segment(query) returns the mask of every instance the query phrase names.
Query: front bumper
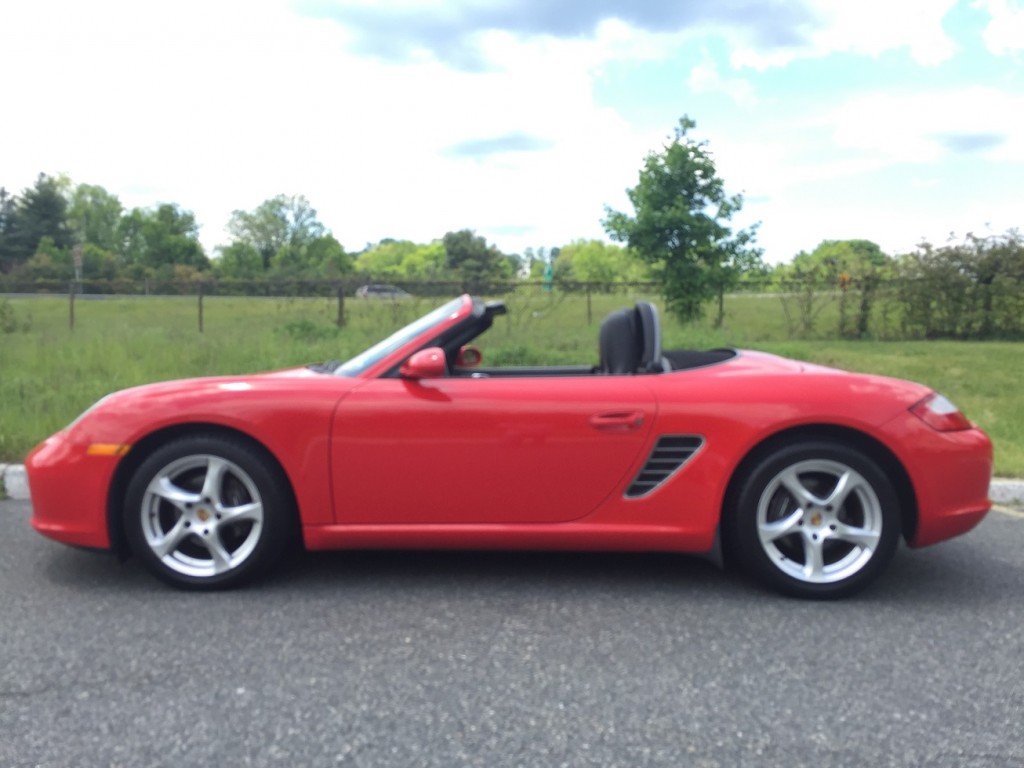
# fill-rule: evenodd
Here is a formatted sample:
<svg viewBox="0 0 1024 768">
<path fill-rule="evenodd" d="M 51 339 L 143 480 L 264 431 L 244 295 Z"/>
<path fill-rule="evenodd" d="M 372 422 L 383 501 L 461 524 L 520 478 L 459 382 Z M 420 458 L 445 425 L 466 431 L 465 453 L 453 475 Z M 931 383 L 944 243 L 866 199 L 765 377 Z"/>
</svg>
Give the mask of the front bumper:
<svg viewBox="0 0 1024 768">
<path fill-rule="evenodd" d="M 107 494 L 119 457 L 115 455 L 90 454 L 86 445 L 77 444 L 68 438 L 67 432 L 61 432 L 49 438 L 33 450 L 25 461 L 32 504 L 31 523 L 34 529 L 43 535 L 66 544 L 99 549 L 109 549 L 111 544 L 107 520 Z"/>
</svg>

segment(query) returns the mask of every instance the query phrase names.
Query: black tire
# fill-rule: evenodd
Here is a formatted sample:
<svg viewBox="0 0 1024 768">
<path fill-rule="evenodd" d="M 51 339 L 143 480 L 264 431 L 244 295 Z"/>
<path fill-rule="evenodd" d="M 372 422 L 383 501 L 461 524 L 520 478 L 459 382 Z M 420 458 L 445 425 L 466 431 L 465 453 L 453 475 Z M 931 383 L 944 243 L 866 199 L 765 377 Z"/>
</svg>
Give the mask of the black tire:
<svg viewBox="0 0 1024 768">
<path fill-rule="evenodd" d="M 133 553 L 159 578 L 176 587 L 188 589 L 222 589 L 235 587 L 265 572 L 275 563 L 289 542 L 296 518 L 293 502 L 281 470 L 268 455 L 238 439 L 214 435 L 197 435 L 171 441 L 148 456 L 135 472 L 127 488 L 123 512 L 124 532 Z"/>
<path fill-rule="evenodd" d="M 757 455 L 738 480 L 726 504 L 724 523 L 729 557 L 754 580 L 784 594 L 804 598 L 831 599 L 849 596 L 864 588 L 882 572 L 893 557 L 901 531 L 902 519 L 898 497 L 884 471 L 862 452 L 839 442 L 809 441 L 785 445 Z"/>
</svg>

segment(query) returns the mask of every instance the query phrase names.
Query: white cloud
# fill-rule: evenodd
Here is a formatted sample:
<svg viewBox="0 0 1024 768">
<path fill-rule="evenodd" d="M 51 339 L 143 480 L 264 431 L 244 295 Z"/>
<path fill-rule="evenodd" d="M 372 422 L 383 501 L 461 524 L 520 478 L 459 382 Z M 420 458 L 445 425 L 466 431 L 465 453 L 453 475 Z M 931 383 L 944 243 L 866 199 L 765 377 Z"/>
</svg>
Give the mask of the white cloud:
<svg viewBox="0 0 1024 768">
<path fill-rule="evenodd" d="M 477 73 L 454 71 L 431 59 L 407 66 L 346 53 L 342 27 L 292 15 L 282 4 L 207 4 L 186 0 L 159 20 L 133 3 L 69 4 L 58 11 L 54 3 L 33 5 L 0 40 L 12 60 L 41 59 L 32 78 L 21 79 L 13 100 L 32 112 L 30 121 L 5 121 L 0 131 L 4 183 L 18 191 L 30 185 L 38 172 L 69 172 L 73 181 L 101 184 L 131 207 L 174 201 L 196 213 L 207 250 L 227 239 L 223 229 L 233 209 L 250 209 L 276 194 L 305 194 L 332 232 L 351 250 L 386 236 L 428 240 L 454 228 L 472 227 L 484 234 L 523 231 L 522 236 L 502 235 L 498 246 L 511 251 L 531 245 L 555 245 L 580 236 L 600 236 L 605 204 L 624 205 L 621 190 L 632 182 L 651 137 L 637 134 L 616 112 L 594 105 L 591 72 L 611 57 L 636 55 L 637 37 L 621 22 L 604 22 L 592 40 L 516 39 L 504 32 L 484 32 L 481 40 L 496 70 Z M 547 150 L 451 160 L 445 150 L 462 141 L 490 139 L 512 133 L 539 137 Z M 38 57 L 41 40 L 60 55 Z"/>
<path fill-rule="evenodd" d="M 902 49 L 923 66 L 948 59 L 956 46 L 941 26 L 953 0 L 814 2 L 824 26 L 798 30 L 808 43 L 778 52 L 724 26 L 654 33 L 608 19 L 580 38 L 491 30 L 473 32 L 489 68 L 472 71 L 452 69 L 427 49 L 399 61 L 365 56 L 351 49 L 352 31 L 333 21 L 296 15 L 287 3 L 183 0 L 162 8 L 129 0 L 36 0 L 5 7 L 0 42 L 6 60 L 22 64 L 5 79 L 5 115 L 0 124 L 0 182 L 17 193 L 41 172 L 68 172 L 74 181 L 101 184 L 131 207 L 173 201 L 196 212 L 207 248 L 226 240 L 222 229 L 234 208 L 250 209 L 276 194 L 304 194 L 349 250 L 388 236 L 426 241 L 455 228 L 473 227 L 507 251 L 562 244 L 577 237 L 601 237 L 604 206 L 629 207 L 623 191 L 634 184 L 645 153 L 660 147 L 672 125 L 651 122 L 689 112 L 705 130 L 727 186 L 747 196 L 746 223 L 763 219 L 760 239 L 776 262 L 829 237 L 870 237 L 889 249 L 927 234 L 977 226 L 975 218 L 1013 226 L 1013 189 L 969 205 L 939 197 L 950 187 L 946 161 L 958 157 L 1007 165 L 1024 162 L 1023 96 L 990 83 L 931 90 L 912 89 L 896 82 L 808 105 L 795 97 L 800 83 L 785 81 L 788 72 L 731 74 L 709 54 L 689 71 L 670 68 L 685 46 L 716 46 L 724 33 L 734 42 L 733 64 L 760 68 L 841 51 L 867 58 Z M 596 102 L 595 81 L 614 63 L 630 63 L 664 61 L 667 81 L 657 117 L 640 117 Z M 896 166 L 907 166 L 907 188 L 936 195 L 910 212 L 891 188 L 870 189 L 870 180 Z M 987 0 L 984 7 L 1011 32 L 1022 13 L 1001 0 Z M 989 39 L 992 50 L 1008 52 L 1024 33 Z M 491 151 L 509 136 L 521 138 L 515 151 Z M 493 149 L 472 155 L 451 151 L 455 147 Z"/>
<path fill-rule="evenodd" d="M 691 90 L 695 93 L 712 93 L 725 95 L 738 105 L 748 107 L 757 103 L 757 98 L 750 82 L 742 78 L 722 78 L 714 61 L 707 56 L 705 59 L 691 70 L 687 82 Z"/>
<path fill-rule="evenodd" d="M 879 92 L 859 95 L 846 101 L 825 118 L 833 127 L 836 146 L 865 152 L 888 161 L 924 163 L 937 161 L 952 152 L 971 150 L 971 137 L 979 138 L 975 152 L 1008 161 L 1024 161 L 1024 129 L 1018 116 L 1024 113 L 1024 95 L 1005 92 L 989 85 L 919 92 Z M 967 140 L 961 144 L 951 140 L 957 137 Z M 993 141 L 979 141 L 987 137 Z"/>
<path fill-rule="evenodd" d="M 806 45 L 764 51 L 741 41 L 736 41 L 731 61 L 735 68 L 750 67 L 760 70 L 784 66 L 796 60 L 819 58 L 835 53 L 848 53 L 875 57 L 892 50 L 907 49 L 915 61 L 922 65 L 933 65 L 948 60 L 956 51 L 956 45 L 942 26 L 943 20 L 958 0 L 858 0 L 811 0 L 809 4 L 815 11 L 820 25 L 808 31 Z"/>
<path fill-rule="evenodd" d="M 975 0 L 973 7 L 983 9 L 989 13 L 991 18 L 983 33 L 983 38 L 988 49 L 995 55 L 1014 54 L 1024 49 L 1024 7 L 1009 0 Z"/>
<path fill-rule="evenodd" d="M 832 108 L 811 116 L 774 116 L 759 123 L 755 133 L 736 123 L 712 139 L 717 168 L 730 189 L 744 193 L 747 202 L 736 224 L 743 226 L 762 220 L 758 238 L 770 262 L 785 261 L 801 250 L 811 250 L 824 239 L 863 238 L 875 241 L 890 254 L 910 251 L 923 239 L 943 243 L 948 233 L 982 232 L 987 224 L 997 233 L 1020 225 L 1019 186 L 1008 189 L 993 171 L 1024 164 L 1024 128 L 1017 116 L 1024 113 L 1024 95 L 1004 91 L 988 85 L 922 92 L 873 92 L 849 96 Z"/>
</svg>

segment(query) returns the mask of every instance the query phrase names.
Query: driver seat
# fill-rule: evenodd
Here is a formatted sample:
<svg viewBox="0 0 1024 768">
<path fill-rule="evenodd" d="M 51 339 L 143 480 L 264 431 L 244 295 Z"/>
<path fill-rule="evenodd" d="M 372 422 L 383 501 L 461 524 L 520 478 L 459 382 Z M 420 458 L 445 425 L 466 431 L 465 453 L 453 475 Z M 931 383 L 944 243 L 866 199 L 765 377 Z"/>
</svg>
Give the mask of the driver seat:
<svg viewBox="0 0 1024 768">
<path fill-rule="evenodd" d="M 661 353 L 661 335 L 659 318 L 654 305 L 642 301 L 636 303 L 635 307 L 617 310 L 608 315 L 602 323 L 599 336 L 600 354 L 599 373 L 611 375 L 659 372 L 671 369 Z"/>
</svg>

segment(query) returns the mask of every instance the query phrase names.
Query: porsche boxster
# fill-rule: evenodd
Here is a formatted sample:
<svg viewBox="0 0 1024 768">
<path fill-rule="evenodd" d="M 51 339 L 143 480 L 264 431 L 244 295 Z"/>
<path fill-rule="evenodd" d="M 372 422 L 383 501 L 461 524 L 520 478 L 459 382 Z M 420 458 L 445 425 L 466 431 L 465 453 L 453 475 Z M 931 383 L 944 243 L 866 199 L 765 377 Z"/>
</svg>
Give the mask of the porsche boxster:
<svg viewBox="0 0 1024 768">
<path fill-rule="evenodd" d="M 542 367 L 486 367 L 478 340 L 507 307 L 466 295 L 444 304 L 349 360 L 255 375 L 195 379 L 147 385 L 110 394 L 34 450 L 27 460 L 35 530 L 60 542 L 135 556 L 158 577 L 179 588 L 233 587 L 267 571 L 290 545 L 312 550 L 371 548 L 602 550 L 696 553 L 742 568 L 755 582 L 790 595 L 823 598 L 847 596 L 877 579 L 901 541 L 918 548 L 967 532 L 987 513 L 993 448 L 987 436 L 943 396 L 920 384 L 873 375 L 854 374 L 747 350 L 663 351 L 657 310 L 646 301 L 614 312 L 601 323 L 597 364 Z"/>
</svg>

